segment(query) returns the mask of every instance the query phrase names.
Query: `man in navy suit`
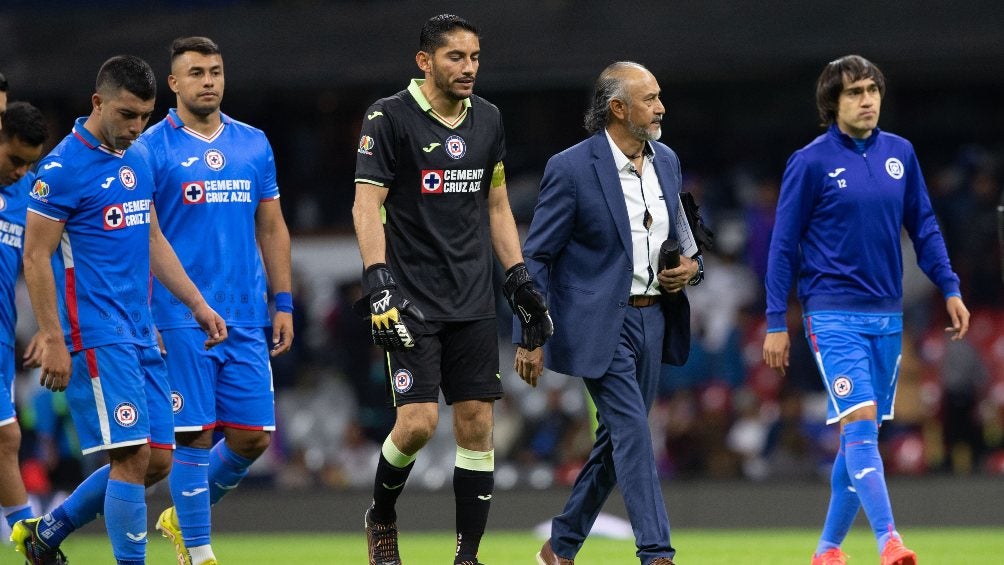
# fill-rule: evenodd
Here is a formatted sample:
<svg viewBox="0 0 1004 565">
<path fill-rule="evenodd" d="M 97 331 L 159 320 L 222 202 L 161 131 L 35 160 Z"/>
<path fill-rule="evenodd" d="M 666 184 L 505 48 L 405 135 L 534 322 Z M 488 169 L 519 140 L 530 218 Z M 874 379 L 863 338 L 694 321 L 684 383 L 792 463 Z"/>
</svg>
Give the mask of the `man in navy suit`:
<svg viewBox="0 0 1004 565">
<path fill-rule="evenodd" d="M 674 226 L 681 183 L 680 163 L 674 151 L 658 142 L 664 110 L 657 80 L 647 69 L 634 62 L 616 62 L 605 69 L 596 82 L 592 105 L 585 115 L 585 125 L 592 137 L 550 158 L 544 173 L 539 199 L 523 251 L 531 275 L 544 292 L 554 323 L 554 335 L 541 350 L 517 349 L 515 369 L 533 387 L 544 368 L 582 378 L 597 408 L 599 424 L 594 447 L 574 486 L 563 512 L 553 519 L 551 537 L 536 556 L 539 565 L 570 565 L 584 542 L 600 509 L 616 484 L 621 489 L 635 536 L 641 565 L 671 565 L 675 550 L 671 547 L 669 521 L 655 464 L 647 415 L 656 395 L 661 362 L 683 365 L 689 351 L 689 304 L 682 288 L 704 280 L 701 258 L 681 257 L 677 267 L 658 270 L 659 247 L 667 237 L 676 237 Z"/>
</svg>

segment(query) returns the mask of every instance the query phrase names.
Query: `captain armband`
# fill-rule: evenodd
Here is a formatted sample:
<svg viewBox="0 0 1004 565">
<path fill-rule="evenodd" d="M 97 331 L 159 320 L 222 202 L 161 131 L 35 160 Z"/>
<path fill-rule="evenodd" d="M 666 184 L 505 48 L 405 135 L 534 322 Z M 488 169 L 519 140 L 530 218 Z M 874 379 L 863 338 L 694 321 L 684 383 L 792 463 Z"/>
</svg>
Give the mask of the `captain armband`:
<svg viewBox="0 0 1004 565">
<path fill-rule="evenodd" d="M 495 164 L 492 174 L 491 183 L 491 188 L 494 188 L 505 185 L 505 174 L 504 165 L 501 161 Z"/>
</svg>

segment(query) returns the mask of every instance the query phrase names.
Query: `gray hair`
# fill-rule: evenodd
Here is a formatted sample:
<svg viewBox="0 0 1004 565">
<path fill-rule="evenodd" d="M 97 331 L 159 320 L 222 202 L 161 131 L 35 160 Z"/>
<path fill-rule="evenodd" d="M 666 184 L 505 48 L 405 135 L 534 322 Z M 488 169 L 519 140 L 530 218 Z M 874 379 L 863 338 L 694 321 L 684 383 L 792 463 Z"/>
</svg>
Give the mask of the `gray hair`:
<svg viewBox="0 0 1004 565">
<path fill-rule="evenodd" d="M 619 61 L 611 64 L 603 70 L 595 83 L 592 96 L 592 101 L 584 116 L 584 127 L 591 135 L 606 127 L 609 122 L 610 114 L 610 101 L 616 99 L 629 103 L 626 91 L 626 71 L 633 69 L 647 70 L 643 65 L 629 61 Z"/>
</svg>

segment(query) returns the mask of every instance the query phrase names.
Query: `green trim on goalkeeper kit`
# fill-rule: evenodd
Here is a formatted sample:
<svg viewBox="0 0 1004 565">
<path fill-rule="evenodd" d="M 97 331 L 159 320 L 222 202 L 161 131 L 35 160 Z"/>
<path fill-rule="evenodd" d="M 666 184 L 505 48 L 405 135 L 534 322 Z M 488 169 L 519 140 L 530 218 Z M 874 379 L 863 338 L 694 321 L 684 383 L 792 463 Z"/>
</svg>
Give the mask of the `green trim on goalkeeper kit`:
<svg viewBox="0 0 1004 565">
<path fill-rule="evenodd" d="M 486 452 L 469 450 L 461 447 L 457 445 L 456 458 L 455 467 L 473 471 L 490 472 L 494 471 L 494 449 Z"/>
<path fill-rule="evenodd" d="M 385 459 L 393 466 L 402 469 L 406 467 L 416 459 L 416 455 L 409 455 L 402 453 L 393 442 L 389 434 L 382 445 L 382 453 Z"/>
</svg>

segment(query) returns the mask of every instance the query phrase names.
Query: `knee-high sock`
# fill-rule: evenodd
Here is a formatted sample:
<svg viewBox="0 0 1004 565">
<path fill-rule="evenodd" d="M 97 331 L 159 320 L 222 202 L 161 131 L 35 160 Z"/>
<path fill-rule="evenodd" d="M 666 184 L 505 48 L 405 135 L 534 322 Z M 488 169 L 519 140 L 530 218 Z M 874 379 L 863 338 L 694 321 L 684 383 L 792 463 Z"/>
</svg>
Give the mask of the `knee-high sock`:
<svg viewBox="0 0 1004 565">
<path fill-rule="evenodd" d="M 229 449 L 225 440 L 220 440 L 212 449 L 210 453 L 208 473 L 210 504 L 216 504 L 225 494 L 234 489 L 247 474 L 249 468 L 254 461 L 241 456 Z"/>
<path fill-rule="evenodd" d="M 862 420 L 844 424 L 847 468 L 850 478 L 877 540 L 880 552 L 888 538 L 895 533 L 895 528 L 890 501 L 884 475 L 884 467 L 878 448 L 878 424 L 872 420 Z"/>
<path fill-rule="evenodd" d="M 210 450 L 185 446 L 178 446 L 174 453 L 174 461 L 169 477 L 169 484 L 186 547 L 196 547 L 210 544 L 210 502 L 208 473 Z"/>
<path fill-rule="evenodd" d="M 113 480 L 109 480 L 105 497 L 105 515 L 106 527 L 115 558 L 120 562 L 132 562 L 143 563 L 145 559 L 145 551 L 147 540 L 147 524 L 146 520 L 147 508 L 145 501 L 145 490 L 143 485 Z"/>
<path fill-rule="evenodd" d="M 846 463 L 845 450 L 845 437 L 841 435 L 840 447 L 834 461 L 831 476 L 831 495 L 827 513 L 816 554 L 819 555 L 832 548 L 840 547 L 853 523 L 860 506 L 860 502 L 851 482 Z"/>
<path fill-rule="evenodd" d="M 370 515 L 371 519 L 378 523 L 392 523 L 396 521 L 396 501 L 400 494 L 414 465 L 415 455 L 406 455 L 397 448 L 388 435 L 382 447 L 375 478 L 373 499 L 374 503 L 373 509 Z"/>
<path fill-rule="evenodd" d="M 470 450 L 457 446 L 456 462 L 453 481 L 456 504 L 456 521 L 457 543 L 455 563 L 476 560 L 479 546 L 486 527 L 494 485 L 494 450 L 484 452 Z"/>
<path fill-rule="evenodd" d="M 75 530 L 96 519 L 104 510 L 106 494 L 109 481 L 110 465 L 105 465 L 95 471 L 80 484 L 59 507 L 42 517 L 40 525 L 40 534 L 49 534 L 43 536 L 50 547 L 58 547 L 66 537 Z"/>
<path fill-rule="evenodd" d="M 15 506 L 2 507 L 2 513 L 8 524 L 12 528 L 15 523 L 24 519 L 28 519 L 33 517 L 30 503 L 26 503 L 26 504 Z"/>
</svg>

